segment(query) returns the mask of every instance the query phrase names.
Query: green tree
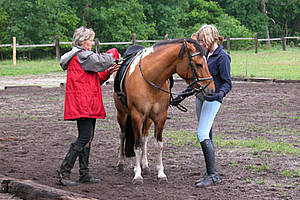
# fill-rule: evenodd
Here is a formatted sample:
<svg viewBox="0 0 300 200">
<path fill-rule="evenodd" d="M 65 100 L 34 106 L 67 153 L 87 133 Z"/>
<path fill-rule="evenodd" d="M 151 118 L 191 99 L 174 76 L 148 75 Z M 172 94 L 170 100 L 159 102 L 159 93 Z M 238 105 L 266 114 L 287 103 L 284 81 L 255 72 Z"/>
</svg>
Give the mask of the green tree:
<svg viewBox="0 0 300 200">
<path fill-rule="evenodd" d="M 75 4 L 77 5 L 80 10 L 80 15 L 84 15 L 80 17 L 82 25 L 87 26 L 93 28 L 95 32 L 97 37 L 102 41 L 128 41 L 132 39 L 132 34 L 135 33 L 137 34 L 137 39 L 149 39 L 149 35 L 155 35 L 156 33 L 153 23 L 146 23 L 146 17 L 143 11 L 143 6 L 136 0 L 122 0 L 116 1 L 104 0 L 100 2 L 91 0 L 87 1 L 82 0 L 80 4 L 79 3 Z M 69 4 L 73 7 L 75 3 Z"/>
<path fill-rule="evenodd" d="M 273 36 L 279 36 L 277 37 L 286 36 L 293 36 L 297 34 L 298 34 L 299 37 L 300 31 L 300 1 L 298 0 L 269 0 L 266 4 L 267 15 L 269 19 L 270 28 L 270 32 L 271 32 Z"/>
<path fill-rule="evenodd" d="M 154 24 L 157 34 L 151 36 L 151 39 L 162 39 L 167 33 L 169 38 L 180 38 L 185 36 L 185 29 L 181 25 L 181 20 L 184 16 L 184 7 L 188 6 L 188 2 L 179 0 L 140 0 L 140 2 L 144 8 L 144 12 L 147 18 L 146 19 L 148 24 Z"/>
<path fill-rule="evenodd" d="M 12 0 L 4 3 L 2 1 L 1 5 L 8 14 L 8 35 L 11 37 L 16 36 L 19 44 L 32 44 L 49 43 L 53 43 L 56 34 L 60 35 L 62 40 L 69 39 L 69 35 L 73 32 L 79 20 L 74 12 L 69 7 L 66 0 L 25 0 L 21 3 L 16 0 Z"/>
<path fill-rule="evenodd" d="M 262 4 L 263 5 L 261 0 L 215 0 L 224 10 L 229 16 L 232 16 L 240 21 L 243 25 L 249 29 L 254 32 L 258 32 L 258 37 L 265 38 L 267 34 L 267 30 L 266 27 L 268 27 L 270 33 L 270 37 L 279 37 L 283 36 L 299 34 L 300 30 L 300 0 L 264 0 L 265 8 L 266 13 L 262 8 Z"/>
<path fill-rule="evenodd" d="M 0 44 L 7 44 L 11 43 L 11 40 L 8 35 L 8 30 L 7 32 L 8 25 L 7 23 L 8 17 L 7 13 L 3 10 L 4 9 L 0 7 Z"/>
<path fill-rule="evenodd" d="M 189 0 L 188 3 L 188 7 L 187 5 L 184 9 L 184 16 L 181 20 L 181 26 L 184 27 L 185 31 L 185 35 L 189 36 L 190 35 L 195 32 L 204 24 L 215 24 L 218 22 L 218 18 L 224 13 L 223 9 L 215 2 L 211 1 L 199 0 Z"/>
</svg>

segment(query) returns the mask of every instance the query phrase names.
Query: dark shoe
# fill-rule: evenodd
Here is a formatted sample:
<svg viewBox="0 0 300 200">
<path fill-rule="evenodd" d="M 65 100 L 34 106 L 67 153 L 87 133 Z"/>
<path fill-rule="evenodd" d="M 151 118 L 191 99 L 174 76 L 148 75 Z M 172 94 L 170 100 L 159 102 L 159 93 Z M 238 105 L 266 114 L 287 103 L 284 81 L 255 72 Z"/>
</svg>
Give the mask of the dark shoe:
<svg viewBox="0 0 300 200">
<path fill-rule="evenodd" d="M 57 172 L 57 180 L 59 185 L 68 186 L 74 186 L 78 184 L 70 179 L 70 174 L 64 173 L 63 175 L 58 169 Z"/>
<path fill-rule="evenodd" d="M 206 174 L 199 179 L 195 181 L 195 185 L 199 183 L 200 182 L 201 182 L 205 179 L 206 179 L 208 175 Z"/>
<path fill-rule="evenodd" d="M 100 183 L 101 181 L 102 180 L 91 177 L 88 175 L 84 176 L 81 176 L 79 180 L 80 183 Z"/>
<path fill-rule="evenodd" d="M 209 186 L 213 185 L 217 185 L 217 184 L 221 183 L 221 180 L 218 174 L 217 173 L 215 174 L 207 175 L 201 178 L 203 178 L 202 180 L 198 179 L 201 180 L 197 183 L 196 184 L 197 189 L 199 186 L 200 188 Z"/>
</svg>

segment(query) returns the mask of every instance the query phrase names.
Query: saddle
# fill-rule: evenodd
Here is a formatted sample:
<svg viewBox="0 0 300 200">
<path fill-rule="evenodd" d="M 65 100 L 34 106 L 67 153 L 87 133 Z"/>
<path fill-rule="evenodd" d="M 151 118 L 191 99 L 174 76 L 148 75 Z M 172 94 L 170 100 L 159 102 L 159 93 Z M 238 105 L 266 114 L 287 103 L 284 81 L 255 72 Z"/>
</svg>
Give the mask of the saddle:
<svg viewBox="0 0 300 200">
<path fill-rule="evenodd" d="M 125 50 L 123 61 L 120 68 L 119 69 L 116 74 L 114 81 L 114 90 L 119 98 L 120 98 L 121 102 L 127 106 L 127 101 L 126 96 L 123 90 L 123 84 L 125 77 L 125 75 L 130 65 L 138 53 L 139 52 L 144 49 L 145 49 L 145 47 L 140 45 L 133 45 L 129 47 Z"/>
</svg>

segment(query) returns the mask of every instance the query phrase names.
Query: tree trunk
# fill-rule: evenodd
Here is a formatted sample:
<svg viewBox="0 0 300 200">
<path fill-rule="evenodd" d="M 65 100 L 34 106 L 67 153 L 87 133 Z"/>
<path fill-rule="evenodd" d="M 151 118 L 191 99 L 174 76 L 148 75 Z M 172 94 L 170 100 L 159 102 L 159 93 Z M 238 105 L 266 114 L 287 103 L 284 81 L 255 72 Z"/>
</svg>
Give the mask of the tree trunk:
<svg viewBox="0 0 300 200">
<path fill-rule="evenodd" d="M 266 34 L 267 38 L 266 45 L 270 46 L 268 47 L 271 48 L 270 38 L 268 26 L 269 25 L 265 24 L 266 30 Z M 261 2 L 261 6 L 262 12 L 266 17 L 267 15 L 265 0 L 262 0 Z"/>
</svg>

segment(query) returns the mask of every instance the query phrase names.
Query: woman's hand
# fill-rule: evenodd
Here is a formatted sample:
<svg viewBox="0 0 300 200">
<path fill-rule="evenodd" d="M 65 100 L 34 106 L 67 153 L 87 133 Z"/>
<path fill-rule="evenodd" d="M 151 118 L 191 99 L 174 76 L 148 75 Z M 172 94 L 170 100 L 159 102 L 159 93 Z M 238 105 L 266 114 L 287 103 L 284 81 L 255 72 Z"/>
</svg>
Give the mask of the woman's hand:
<svg viewBox="0 0 300 200">
<path fill-rule="evenodd" d="M 111 75 L 114 71 L 115 73 L 120 67 L 121 66 L 117 64 L 113 64 L 112 66 L 108 68 L 108 70 L 110 73 Z"/>
</svg>

